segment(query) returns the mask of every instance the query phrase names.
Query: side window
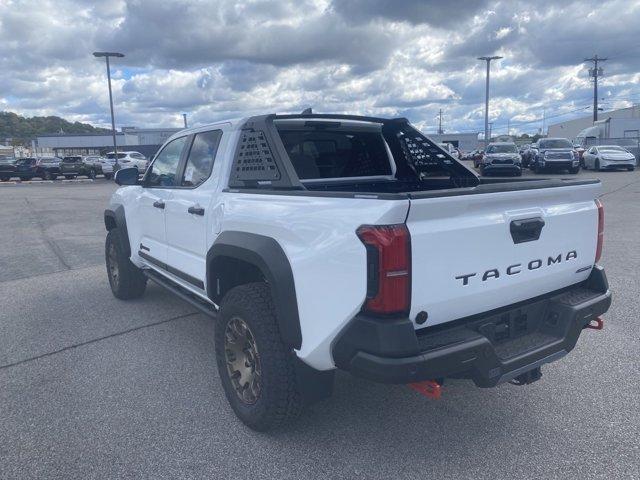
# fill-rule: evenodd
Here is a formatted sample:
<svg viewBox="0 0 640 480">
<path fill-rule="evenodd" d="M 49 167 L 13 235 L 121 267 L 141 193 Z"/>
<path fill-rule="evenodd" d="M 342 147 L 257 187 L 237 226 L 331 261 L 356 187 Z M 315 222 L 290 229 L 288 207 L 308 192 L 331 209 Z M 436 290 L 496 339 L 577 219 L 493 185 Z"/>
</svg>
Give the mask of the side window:
<svg viewBox="0 0 640 480">
<path fill-rule="evenodd" d="M 183 149 L 188 138 L 185 136 L 176 139 L 167 144 L 157 156 L 149 169 L 145 179 L 145 187 L 171 187 L 176 186 L 176 178 L 178 167 Z"/>
<path fill-rule="evenodd" d="M 189 154 L 181 181 L 180 185 L 186 187 L 191 187 L 195 188 L 205 182 L 210 176 L 213 166 L 218 146 L 222 134 L 223 133 L 219 130 L 197 133 L 194 138 Z"/>
</svg>

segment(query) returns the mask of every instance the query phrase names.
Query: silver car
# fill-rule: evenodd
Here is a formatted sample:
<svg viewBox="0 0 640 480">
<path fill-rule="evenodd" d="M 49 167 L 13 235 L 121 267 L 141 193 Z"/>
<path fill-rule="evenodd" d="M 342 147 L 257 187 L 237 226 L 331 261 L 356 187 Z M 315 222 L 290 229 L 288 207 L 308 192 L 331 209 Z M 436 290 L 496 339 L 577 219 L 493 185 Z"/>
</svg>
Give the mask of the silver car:
<svg viewBox="0 0 640 480">
<path fill-rule="evenodd" d="M 584 168 L 598 171 L 606 169 L 626 169 L 630 171 L 634 171 L 636 164 L 636 160 L 635 156 L 623 147 L 614 145 L 591 146 L 583 155 Z"/>
</svg>

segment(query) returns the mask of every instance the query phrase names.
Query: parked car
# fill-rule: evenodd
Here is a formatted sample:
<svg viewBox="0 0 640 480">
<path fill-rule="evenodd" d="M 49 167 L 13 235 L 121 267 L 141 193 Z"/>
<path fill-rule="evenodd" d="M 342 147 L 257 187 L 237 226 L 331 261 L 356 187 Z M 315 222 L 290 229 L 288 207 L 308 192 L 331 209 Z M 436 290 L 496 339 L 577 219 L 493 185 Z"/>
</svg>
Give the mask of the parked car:
<svg viewBox="0 0 640 480">
<path fill-rule="evenodd" d="M 460 157 L 459 152 L 453 144 L 444 142 L 445 143 L 438 143 L 437 145 L 441 148 L 446 151 L 454 158 L 459 159 Z"/>
<path fill-rule="evenodd" d="M 535 173 L 540 173 L 547 170 L 567 170 L 573 174 L 577 174 L 580 169 L 579 161 L 574 150 L 572 142 L 565 138 L 547 138 L 541 139 L 537 142 L 537 149 L 532 156 L 530 167 Z"/>
<path fill-rule="evenodd" d="M 97 155 L 87 155 L 89 156 L 84 156 L 82 160 L 86 167 L 91 168 L 95 171 L 95 175 L 103 175 L 107 179 L 112 178 L 114 173 L 113 168 L 115 161 L 114 159 L 108 159 L 104 157 Z"/>
<path fill-rule="evenodd" d="M 512 174 L 518 176 L 522 175 L 521 157 L 515 144 L 510 142 L 490 143 L 487 147 L 480 163 L 480 171 L 483 176 L 491 173 L 506 174 Z"/>
<path fill-rule="evenodd" d="M 484 151 L 482 150 L 474 150 L 476 151 L 472 152 L 469 159 L 473 161 L 474 162 L 474 166 L 475 168 L 479 168 L 481 162 L 484 155 Z"/>
<path fill-rule="evenodd" d="M 85 161 L 85 157 L 78 155 L 69 156 L 63 157 L 60 167 L 61 174 L 65 176 L 66 179 L 72 179 L 81 176 L 85 176 L 91 179 L 95 179 L 97 174 L 96 166 Z"/>
<path fill-rule="evenodd" d="M 144 173 L 149 163 L 146 157 L 141 153 L 134 151 L 118 151 L 116 165 L 116 170 L 128 167 L 134 167 L 138 168 L 139 173 Z M 116 156 L 114 152 L 110 152 L 106 154 L 106 159 L 116 160 Z"/>
<path fill-rule="evenodd" d="M 630 171 L 634 171 L 636 164 L 636 159 L 634 155 L 624 148 L 616 145 L 591 146 L 584 154 L 584 168 L 588 170 L 592 168 L 597 171 L 608 169 L 626 169 Z"/>
<path fill-rule="evenodd" d="M 38 157 L 36 160 L 36 176 L 40 177 L 45 180 L 55 180 L 60 174 L 60 167 L 61 159 L 58 157 Z"/>
<path fill-rule="evenodd" d="M 15 164 L 17 160 L 15 157 L 3 156 L 0 159 L 0 181 L 7 181 L 14 176 L 15 170 Z"/>
<path fill-rule="evenodd" d="M 538 150 L 538 143 L 532 143 L 525 148 L 521 155 L 523 168 L 531 168 L 531 163 L 536 154 Z"/>
<path fill-rule="evenodd" d="M 30 180 L 38 175 L 38 170 L 37 159 L 34 157 L 25 157 L 17 159 L 15 162 L 0 165 L 0 178 L 4 181 L 8 180 L 11 178 L 16 177 L 22 180 Z"/>
<path fill-rule="evenodd" d="M 119 186 L 105 211 L 107 275 L 114 297 L 125 300 L 143 296 L 148 278 L 215 320 L 214 341 L 219 377 L 227 399 L 237 416 L 252 429 L 265 430 L 279 426 L 299 413 L 303 405 L 330 396 L 336 368 L 379 383 L 414 384 L 415 388 L 438 390 L 442 378 L 471 378 L 479 388 L 508 383 L 526 385 L 541 379 L 541 366 L 563 358 L 573 349 L 585 328 L 602 328 L 601 316 L 612 303 L 604 269 L 598 265 L 602 250 L 604 220 L 600 180 L 515 182 L 510 179 L 483 180 L 457 160 L 436 154 L 436 144 L 405 120 L 356 116 L 303 114 L 299 115 L 264 115 L 184 130 L 168 139 L 141 180 L 137 168 L 122 168 L 114 177 Z M 573 361 L 573 379 L 589 367 Z"/>
</svg>

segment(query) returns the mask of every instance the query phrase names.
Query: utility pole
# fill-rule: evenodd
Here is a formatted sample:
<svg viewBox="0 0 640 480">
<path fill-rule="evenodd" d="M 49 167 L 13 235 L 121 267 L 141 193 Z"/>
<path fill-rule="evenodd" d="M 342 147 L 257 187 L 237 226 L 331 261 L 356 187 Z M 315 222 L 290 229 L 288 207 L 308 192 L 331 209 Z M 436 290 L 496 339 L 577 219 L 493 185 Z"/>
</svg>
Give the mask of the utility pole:
<svg viewBox="0 0 640 480">
<path fill-rule="evenodd" d="M 442 127 L 442 109 L 439 109 L 439 121 L 438 134 L 442 134 L 444 133 Z"/>
<path fill-rule="evenodd" d="M 490 71 L 490 64 L 491 60 L 496 60 L 504 57 L 498 56 L 484 56 L 482 57 L 478 57 L 478 60 L 486 61 L 486 84 L 485 107 L 485 148 L 490 140 L 489 129 L 489 93 Z"/>
<path fill-rule="evenodd" d="M 110 69 L 110 65 L 109 58 L 112 57 L 120 58 L 124 57 L 124 54 L 115 52 L 94 52 L 93 55 L 98 58 L 101 57 L 105 57 L 106 61 L 106 65 L 107 73 L 110 107 L 112 130 L 112 135 L 113 139 L 115 164 L 118 165 L 117 145 L 116 140 L 116 134 L 115 125 L 113 104 L 111 82 Z"/>
<path fill-rule="evenodd" d="M 607 60 L 607 58 L 599 58 L 597 54 L 590 58 L 584 59 L 584 62 L 593 62 L 594 67 L 589 69 L 589 74 L 594 80 L 594 87 L 593 110 L 593 120 L 595 123 L 598 119 L 598 78 L 603 75 L 603 69 L 600 67 L 598 67 L 598 62 L 603 62 Z"/>
<path fill-rule="evenodd" d="M 489 141 L 487 143 L 486 141 L 485 148 L 491 140 L 492 134 L 492 127 L 494 122 L 488 122 L 488 137 Z"/>
<path fill-rule="evenodd" d="M 544 136 L 545 125 L 546 119 L 546 107 L 543 107 L 542 125 L 541 134 L 542 135 Z"/>
<path fill-rule="evenodd" d="M 188 114 L 184 113 L 182 114 L 183 118 L 184 127 L 185 129 L 188 128 L 187 119 L 187 115 Z"/>
<path fill-rule="evenodd" d="M 510 119 L 511 118 L 507 119 L 507 136 L 510 136 Z"/>
</svg>

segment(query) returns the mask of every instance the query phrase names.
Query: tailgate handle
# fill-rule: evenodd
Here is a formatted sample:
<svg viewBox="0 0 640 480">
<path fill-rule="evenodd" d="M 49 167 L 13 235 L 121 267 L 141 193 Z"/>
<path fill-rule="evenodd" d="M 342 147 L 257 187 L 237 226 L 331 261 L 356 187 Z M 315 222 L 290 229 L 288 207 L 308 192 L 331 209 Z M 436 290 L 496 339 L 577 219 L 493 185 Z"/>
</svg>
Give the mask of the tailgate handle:
<svg viewBox="0 0 640 480">
<path fill-rule="evenodd" d="M 538 240 L 545 223 L 543 219 L 539 217 L 516 220 L 511 221 L 510 226 L 510 230 L 512 238 L 515 244 Z"/>
</svg>

